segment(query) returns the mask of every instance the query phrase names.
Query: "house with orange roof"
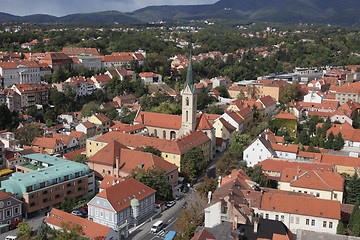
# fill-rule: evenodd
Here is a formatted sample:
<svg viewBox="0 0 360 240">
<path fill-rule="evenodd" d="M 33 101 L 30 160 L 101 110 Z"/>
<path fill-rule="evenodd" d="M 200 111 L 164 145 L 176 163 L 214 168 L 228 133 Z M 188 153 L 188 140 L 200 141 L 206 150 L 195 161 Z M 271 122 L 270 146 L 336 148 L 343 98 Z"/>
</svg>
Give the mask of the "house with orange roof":
<svg viewBox="0 0 360 240">
<path fill-rule="evenodd" d="M 119 227 L 124 227 L 124 231 L 128 230 L 129 226 L 137 225 L 139 221 L 143 221 L 154 212 L 155 206 L 155 190 L 147 186 L 132 178 L 128 179 L 105 189 L 96 195 L 88 204 L 88 218 L 94 222 L 111 228 L 118 231 Z"/>
<path fill-rule="evenodd" d="M 339 107 L 339 109 L 338 109 L 331 114 L 330 118 L 332 122 L 338 121 L 342 123 L 346 122 L 345 121 L 351 125 L 352 125 L 352 120 L 356 115 L 360 113 L 360 104 L 351 100 L 348 101 Z"/>
<path fill-rule="evenodd" d="M 222 118 L 235 128 L 235 129 L 241 133 L 245 132 L 244 131 L 244 120 L 237 112 L 229 111 L 221 115 L 220 118 Z"/>
<path fill-rule="evenodd" d="M 65 134 L 56 133 L 52 135 L 52 138 L 59 140 L 63 145 L 63 152 L 66 153 L 73 151 L 80 148 L 80 144 L 77 138 L 73 136 Z"/>
<path fill-rule="evenodd" d="M 326 134 L 327 136 L 332 132 L 335 136 L 339 133 L 341 133 L 343 140 L 344 138 L 345 146 L 352 147 L 360 147 L 360 129 L 355 129 L 347 122 L 345 122 L 341 124 L 332 124 L 332 125 L 328 130 Z"/>
<path fill-rule="evenodd" d="M 43 137 L 37 137 L 32 141 L 31 146 L 34 150 L 35 151 L 39 153 L 46 153 L 50 155 L 53 155 L 59 153 L 63 153 L 64 148 L 64 144 L 59 140 L 55 138 Z"/>
<path fill-rule="evenodd" d="M 256 166 L 261 166 L 262 169 L 264 174 L 268 177 L 272 179 L 275 179 L 279 181 L 283 171 L 287 169 L 295 169 L 293 170 L 304 172 L 314 170 L 333 172 L 335 171 L 333 164 L 327 163 L 315 162 L 317 161 L 311 162 L 291 161 L 283 159 L 269 158 L 255 165 Z"/>
<path fill-rule="evenodd" d="M 84 133 L 88 138 L 95 136 L 97 132 L 97 128 L 96 125 L 88 121 L 86 121 L 78 124 L 75 128 L 76 131 Z"/>
<path fill-rule="evenodd" d="M 146 171 L 150 169 L 156 169 L 154 170 L 164 171 L 168 177 L 169 182 L 172 187 L 175 187 L 178 183 L 178 167 L 174 164 L 168 162 L 162 158 L 149 153 L 129 149 L 125 146 L 121 144 L 117 141 L 113 141 L 99 151 L 94 155 L 88 159 L 88 166 L 94 171 L 97 176 L 109 176 L 121 178 L 125 178 L 130 176 L 134 172 L 142 170 Z"/>
<path fill-rule="evenodd" d="M 264 192 L 261 196 L 257 205 L 253 207 L 255 213 L 263 218 L 281 221 L 293 232 L 297 232 L 297 230 L 306 230 L 320 232 L 331 233 L 336 234 L 337 225 L 338 225 L 341 218 L 340 202 L 338 201 L 326 200 L 313 197 L 299 196 L 291 194 L 281 194 L 269 192 Z"/>
<path fill-rule="evenodd" d="M 98 89 L 103 89 L 106 84 L 111 81 L 111 77 L 109 75 L 105 74 L 101 74 L 99 75 L 95 75 L 90 78 L 94 83 L 95 87 Z"/>
<path fill-rule="evenodd" d="M 339 101 L 341 105 L 345 103 L 349 100 L 351 100 L 355 102 L 360 102 L 360 82 L 357 82 L 353 83 L 346 83 L 340 86 L 338 86 L 334 89 L 336 92 L 336 100 L 338 100 Z"/>
<path fill-rule="evenodd" d="M 292 191 L 306 193 L 313 195 L 318 198 L 336 201 L 343 202 L 344 180 L 342 176 L 336 172 L 316 170 L 310 170 L 304 171 L 297 169 L 290 168 L 282 171 L 280 179 L 278 183 L 278 189 L 286 191 Z"/>
<path fill-rule="evenodd" d="M 85 148 L 86 146 L 86 135 L 85 133 L 73 130 L 67 135 L 74 137 L 75 137 L 78 142 L 78 147 L 81 148 Z"/>
<path fill-rule="evenodd" d="M 199 231 L 196 233 L 195 234 L 191 239 L 192 240 L 216 240 L 215 236 L 205 228 L 203 228 L 203 229 Z"/>
<path fill-rule="evenodd" d="M 10 62 L 0 62 L 0 75 L 3 80 L 3 84 L 4 84 L 3 88 L 6 87 L 10 86 L 14 84 L 27 84 L 40 83 L 41 79 L 40 72 L 40 67 L 38 63 L 34 61 L 12 61 Z"/>
<path fill-rule="evenodd" d="M 54 71 L 57 70 L 59 70 L 61 68 L 65 70 L 68 69 L 70 69 L 73 63 L 72 58 L 61 52 L 47 52 L 44 57 L 40 59 L 40 63 L 44 63 L 49 65 Z"/>
<path fill-rule="evenodd" d="M 269 95 L 261 97 L 258 100 L 257 98 L 257 102 L 261 103 L 262 107 L 258 108 L 258 109 L 261 113 L 261 109 L 264 109 L 262 116 L 266 118 L 268 118 L 272 116 L 275 112 L 276 108 L 276 101 Z"/>
<path fill-rule="evenodd" d="M 46 84 L 16 84 L 11 87 L 11 89 L 20 95 L 20 104 L 21 108 L 28 108 L 37 105 L 48 105 L 49 93 L 51 86 Z"/>
<path fill-rule="evenodd" d="M 226 142 L 226 146 L 228 146 L 231 140 L 232 134 L 232 133 L 236 131 L 236 128 L 228 122 L 223 118 L 222 119 L 221 117 L 214 121 L 213 127 L 215 128 L 215 136 L 216 138 L 220 138 L 224 141 Z"/>
<path fill-rule="evenodd" d="M 248 95 L 247 91 L 248 91 L 247 87 L 245 86 L 240 86 L 237 84 L 233 84 L 228 88 L 228 92 L 231 98 L 236 99 L 240 96 L 247 97 Z"/>
<path fill-rule="evenodd" d="M 120 132 L 113 131 L 102 135 L 87 139 L 87 144 L 86 148 L 87 156 L 90 158 L 98 152 L 107 145 L 115 140 L 127 147 L 131 149 L 135 149 L 135 148 L 151 146 L 156 148 L 162 152 L 161 157 L 169 162 L 178 166 L 180 171 L 180 167 L 181 160 L 185 153 L 189 151 L 192 147 L 196 147 L 200 148 L 203 152 L 206 160 L 210 160 L 211 154 L 211 141 L 209 137 L 202 131 L 198 131 L 189 134 L 179 139 L 173 140 L 169 140 L 145 136 L 132 134 L 128 134 Z"/>
<path fill-rule="evenodd" d="M 99 56 L 100 54 L 96 48 L 88 48 L 70 47 L 63 47 L 62 50 L 63 53 L 71 57 L 76 56 L 82 56 L 86 55 L 91 56 Z"/>
<path fill-rule="evenodd" d="M 53 208 L 48 214 L 44 220 L 45 223 L 51 228 L 55 230 L 62 230 L 66 225 L 67 229 L 65 230 L 70 230 L 76 226 L 76 225 L 80 226 L 79 235 L 87 239 L 96 240 L 102 239 L 107 240 L 120 240 L 121 238 L 120 234 L 113 229 L 107 226 L 102 225 L 87 219 L 82 218 L 78 216 Z"/>
<path fill-rule="evenodd" d="M 95 125 L 96 127 L 96 134 L 102 134 L 108 132 L 111 124 L 111 120 L 103 114 L 95 114 L 91 116 L 86 120 L 89 122 Z"/>
<path fill-rule="evenodd" d="M 258 95 L 261 96 L 265 96 L 269 95 L 278 102 L 280 97 L 280 95 L 284 89 L 285 86 L 290 84 L 285 81 L 281 80 L 258 80 L 252 85 L 254 85 L 258 92 Z"/>
<path fill-rule="evenodd" d="M 139 75 L 142 81 L 146 84 L 152 84 L 157 83 L 155 84 L 162 83 L 162 76 L 159 74 L 158 74 L 151 72 L 143 72 L 139 73 Z"/>
<path fill-rule="evenodd" d="M 101 192 L 106 189 L 121 182 L 127 180 L 123 178 L 121 178 L 113 177 L 109 175 L 105 175 L 107 176 L 104 176 L 103 180 L 101 180 L 101 182 L 99 186 L 99 192 Z"/>
<path fill-rule="evenodd" d="M 347 174 L 350 176 L 352 176 L 356 174 L 360 174 L 360 157 L 343 156 L 328 154 L 322 154 L 322 158 L 316 161 L 319 163 L 332 164 L 334 167 L 335 171 L 339 173 L 340 174 Z"/>
<path fill-rule="evenodd" d="M 137 102 L 137 101 L 136 97 L 132 94 L 128 94 L 128 95 L 117 96 L 112 99 L 113 101 L 118 103 L 119 106 L 123 106 L 125 104 L 133 104 Z"/>
<path fill-rule="evenodd" d="M 53 83 L 52 86 L 56 88 L 59 92 L 66 92 L 70 89 L 74 89 L 76 96 L 85 96 L 93 94 L 93 93 L 96 89 L 94 82 L 89 78 L 85 78 L 84 76 L 76 76 L 68 79 L 64 82 L 58 83 Z"/>
<path fill-rule="evenodd" d="M 126 68 L 121 67 L 114 69 L 111 69 L 104 73 L 107 75 L 112 79 L 112 78 L 116 77 L 122 81 L 125 79 L 126 79 L 130 80 L 134 78 L 134 71 L 127 70 Z"/>
</svg>

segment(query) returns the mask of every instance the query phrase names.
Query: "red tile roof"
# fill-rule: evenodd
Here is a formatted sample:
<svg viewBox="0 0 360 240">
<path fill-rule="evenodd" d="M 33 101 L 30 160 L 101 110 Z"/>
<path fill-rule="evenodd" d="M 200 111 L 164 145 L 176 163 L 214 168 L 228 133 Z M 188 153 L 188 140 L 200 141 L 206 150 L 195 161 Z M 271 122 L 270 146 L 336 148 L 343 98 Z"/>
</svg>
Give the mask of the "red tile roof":
<svg viewBox="0 0 360 240">
<path fill-rule="evenodd" d="M 333 171 L 333 167 L 332 163 L 328 163 L 322 162 L 321 163 L 317 162 L 311 163 L 313 162 L 298 162 L 290 161 L 275 159 L 267 159 L 257 164 L 256 166 L 261 166 L 264 171 L 268 171 L 280 173 L 286 169 L 295 169 L 303 171 L 313 170 L 332 171 Z"/>
<path fill-rule="evenodd" d="M 297 196 L 282 194 L 267 193 L 265 192 L 262 196 L 260 205 L 259 209 L 262 210 L 274 212 L 286 213 L 325 218 L 340 220 L 340 202 L 338 201 L 327 200 L 316 198 L 305 197 L 301 196 Z"/>
<path fill-rule="evenodd" d="M 63 156 L 64 159 L 69 160 L 73 160 L 75 157 L 84 153 L 86 153 L 86 148 L 82 148 L 65 154 Z"/>
<path fill-rule="evenodd" d="M 272 143 L 271 145 L 273 149 L 273 150 L 277 151 L 286 152 L 297 153 L 298 151 L 298 145 L 294 144 L 283 145 L 281 144 L 274 144 Z"/>
<path fill-rule="evenodd" d="M 108 117 L 103 114 L 98 114 L 94 115 L 97 119 L 103 123 L 105 123 L 111 121 Z"/>
<path fill-rule="evenodd" d="M 192 240 L 216 240 L 215 236 L 211 233 L 205 228 L 202 229 L 196 233 L 195 234 L 191 239 Z"/>
<path fill-rule="evenodd" d="M 33 140 L 31 145 L 33 146 L 37 146 L 49 149 L 53 149 L 57 146 L 56 145 L 61 143 L 61 141 L 57 139 L 53 138 L 41 137 L 42 138 L 38 137 Z"/>
<path fill-rule="evenodd" d="M 142 147 L 151 146 L 156 148 L 163 152 L 175 154 L 182 154 L 186 153 L 189 149 L 193 147 L 197 147 L 207 142 L 212 141 L 202 131 L 198 131 L 190 134 L 180 139 L 174 140 L 169 140 L 149 137 L 118 132 L 113 131 L 100 136 L 95 140 L 101 142 L 106 142 L 108 143 L 114 140 L 118 141 L 124 145 L 130 147 Z"/>
<path fill-rule="evenodd" d="M 100 55 L 97 49 L 95 48 L 87 48 L 69 47 L 64 47 L 62 50 L 63 53 L 70 56 L 77 55 L 89 55 L 98 56 Z"/>
<path fill-rule="evenodd" d="M 262 97 L 259 99 L 257 100 L 260 101 L 265 107 L 269 107 L 275 105 L 276 105 L 276 101 L 269 95 Z"/>
<path fill-rule="evenodd" d="M 165 114 L 160 113 L 150 112 L 141 111 L 138 115 L 134 121 L 134 122 L 139 123 L 140 123 L 146 126 L 163 128 L 168 129 L 172 129 L 179 130 L 182 126 L 182 120 L 181 116 L 177 115 Z"/>
<path fill-rule="evenodd" d="M 114 185 L 124 181 L 126 179 L 122 178 L 117 178 L 112 176 L 106 175 L 101 182 L 99 186 L 99 189 L 105 189 L 110 187 Z"/>
<path fill-rule="evenodd" d="M 275 119 L 284 119 L 297 120 L 297 118 L 294 114 L 285 112 L 281 112 L 275 116 Z"/>
<path fill-rule="evenodd" d="M 206 114 L 201 114 L 201 116 L 199 120 L 198 119 L 198 123 L 196 129 L 199 130 L 209 130 L 213 129 L 213 127 L 207 119 L 205 115 Z"/>
<path fill-rule="evenodd" d="M 228 131 L 231 133 L 237 130 L 236 129 L 235 127 L 234 127 L 224 119 L 222 118 L 219 119 L 219 120 L 227 130 Z"/>
<path fill-rule="evenodd" d="M 45 219 L 44 221 L 48 224 L 59 227 L 61 228 L 63 223 L 67 223 L 70 224 L 70 227 L 74 224 L 80 225 L 82 229 L 81 230 L 81 235 L 86 237 L 90 239 L 105 239 L 108 235 L 111 230 L 111 228 L 94 222 L 74 215 L 57 209 L 53 208 Z"/>
<path fill-rule="evenodd" d="M 129 207 L 130 207 L 130 201 L 135 198 L 140 201 L 156 193 L 155 190 L 147 186 L 132 178 L 131 178 L 105 189 L 101 192 L 95 195 L 100 198 L 107 199 L 115 210 L 117 212 L 119 212 Z M 91 203 L 88 204 L 91 205 Z"/>
</svg>

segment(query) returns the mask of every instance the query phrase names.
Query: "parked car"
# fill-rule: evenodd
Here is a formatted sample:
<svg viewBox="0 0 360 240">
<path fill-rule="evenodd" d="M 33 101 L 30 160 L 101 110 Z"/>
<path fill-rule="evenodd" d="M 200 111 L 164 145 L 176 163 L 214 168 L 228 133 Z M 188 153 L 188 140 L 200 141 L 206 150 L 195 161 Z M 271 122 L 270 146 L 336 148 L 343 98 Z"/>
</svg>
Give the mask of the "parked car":
<svg viewBox="0 0 360 240">
<path fill-rule="evenodd" d="M 87 212 L 88 212 L 88 206 L 87 205 L 83 205 L 85 206 L 81 207 L 81 209 Z"/>
<path fill-rule="evenodd" d="M 167 208 L 170 208 L 175 205 L 176 202 L 174 201 L 170 201 L 166 203 Z"/>
<path fill-rule="evenodd" d="M 9 230 L 13 230 L 17 228 L 19 223 L 22 221 L 15 221 L 13 222 L 9 225 Z"/>
<path fill-rule="evenodd" d="M 183 196 L 183 195 L 178 194 L 180 195 L 176 195 L 176 199 L 175 197 L 176 201 L 180 200 Z"/>
<path fill-rule="evenodd" d="M 83 213 L 79 210 L 74 210 L 70 213 L 72 214 L 80 217 L 83 217 Z"/>
</svg>

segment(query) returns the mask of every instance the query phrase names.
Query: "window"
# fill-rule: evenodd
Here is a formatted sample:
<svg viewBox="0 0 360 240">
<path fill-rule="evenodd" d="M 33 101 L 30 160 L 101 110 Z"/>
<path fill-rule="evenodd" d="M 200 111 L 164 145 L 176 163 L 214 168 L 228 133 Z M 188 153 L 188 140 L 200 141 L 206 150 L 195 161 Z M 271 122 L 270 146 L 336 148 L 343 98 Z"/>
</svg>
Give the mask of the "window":
<svg viewBox="0 0 360 240">
<path fill-rule="evenodd" d="M 327 222 L 325 221 L 323 221 L 323 227 L 326 228 L 327 224 Z"/>
<path fill-rule="evenodd" d="M 187 97 L 186 100 L 186 106 L 189 106 L 189 97 Z"/>
<path fill-rule="evenodd" d="M 337 199 L 337 194 L 334 193 L 334 199 Z"/>
<path fill-rule="evenodd" d="M 331 222 L 329 222 L 329 228 L 333 228 L 333 223 Z"/>
<path fill-rule="evenodd" d="M 186 111 L 186 122 L 188 122 L 188 111 Z"/>
<path fill-rule="evenodd" d="M 155 128 L 154 133 L 154 137 L 157 137 L 157 130 Z"/>
<path fill-rule="evenodd" d="M 6 217 L 10 217 L 11 215 L 11 209 L 7 209 L 6 212 Z"/>
<path fill-rule="evenodd" d="M 316 197 L 320 197 L 320 193 L 316 193 Z"/>
<path fill-rule="evenodd" d="M 294 223 L 294 217 L 290 217 L 290 223 Z"/>
<path fill-rule="evenodd" d="M 284 221 L 284 215 L 281 215 L 281 221 Z"/>
<path fill-rule="evenodd" d="M 306 225 L 309 225 L 310 224 L 310 220 L 308 219 L 306 219 Z"/>
<path fill-rule="evenodd" d="M 275 220 L 279 221 L 277 220 L 279 220 L 279 215 L 275 215 Z"/>
<path fill-rule="evenodd" d="M 311 224 L 313 226 L 315 226 L 315 221 L 316 220 L 312 219 Z"/>
<path fill-rule="evenodd" d="M 299 217 L 296 217 L 295 221 L 296 219 L 296 224 L 299 224 Z"/>
<path fill-rule="evenodd" d="M 163 139 L 166 139 L 166 131 L 164 129 L 163 134 Z"/>
<path fill-rule="evenodd" d="M 266 214 L 265 217 L 267 220 L 269 218 L 269 214 Z"/>
</svg>

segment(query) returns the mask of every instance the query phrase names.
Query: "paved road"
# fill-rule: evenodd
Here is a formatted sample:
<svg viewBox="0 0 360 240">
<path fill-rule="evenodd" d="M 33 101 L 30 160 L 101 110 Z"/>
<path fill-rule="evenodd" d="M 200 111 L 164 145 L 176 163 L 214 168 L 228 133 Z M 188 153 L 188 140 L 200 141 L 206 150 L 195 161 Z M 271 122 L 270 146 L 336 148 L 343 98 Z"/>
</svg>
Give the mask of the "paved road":
<svg viewBox="0 0 360 240">
<path fill-rule="evenodd" d="M 45 217 L 46 216 L 40 216 L 36 217 L 29 219 L 26 220 L 31 228 L 36 231 L 39 228 L 43 221 Z M 16 236 L 17 234 L 17 229 L 1 234 L 0 235 L 0 239 L 5 239 L 6 236 L 11 235 Z"/>
<path fill-rule="evenodd" d="M 187 195 L 183 198 L 177 201 L 175 205 L 168 209 L 167 209 L 160 214 L 158 215 L 130 234 L 128 239 L 139 240 L 157 240 L 164 239 L 164 237 L 168 231 L 175 231 L 175 229 L 174 225 L 176 222 L 181 211 L 182 211 L 182 207 L 183 205 L 190 196 L 190 195 L 194 194 L 194 190 L 190 190 Z M 155 234 L 150 232 L 150 229 L 153 224 L 158 220 L 162 220 L 164 223 L 164 229 Z"/>
</svg>

